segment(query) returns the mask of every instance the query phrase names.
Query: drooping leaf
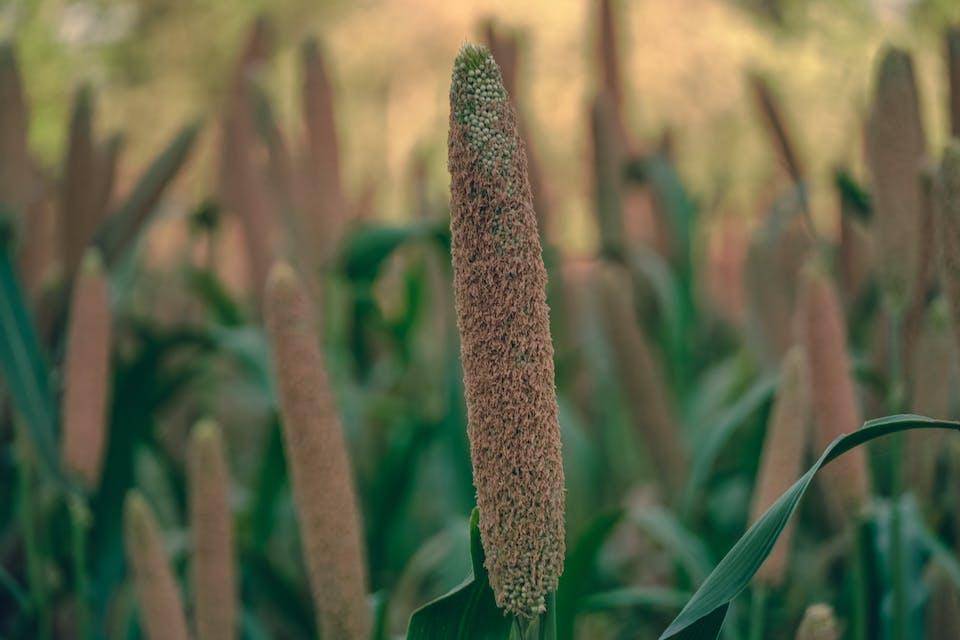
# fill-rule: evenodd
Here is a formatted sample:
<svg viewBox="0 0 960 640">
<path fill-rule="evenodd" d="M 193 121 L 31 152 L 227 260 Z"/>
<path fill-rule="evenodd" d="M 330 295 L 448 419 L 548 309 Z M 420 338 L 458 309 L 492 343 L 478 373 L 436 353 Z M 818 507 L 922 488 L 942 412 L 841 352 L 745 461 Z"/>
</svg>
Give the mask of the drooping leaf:
<svg viewBox="0 0 960 640">
<path fill-rule="evenodd" d="M 843 454 L 876 438 L 912 429 L 929 428 L 941 428 L 960 431 L 960 423 L 933 419 L 915 415 L 895 415 L 867 422 L 860 430 L 840 437 L 829 445 L 817 461 L 788 491 L 783 494 L 739 540 L 706 579 L 677 617 L 661 635 L 660 639 L 706 640 L 718 637 L 730 602 L 746 587 L 769 553 L 816 474 L 821 468 Z"/>
</svg>

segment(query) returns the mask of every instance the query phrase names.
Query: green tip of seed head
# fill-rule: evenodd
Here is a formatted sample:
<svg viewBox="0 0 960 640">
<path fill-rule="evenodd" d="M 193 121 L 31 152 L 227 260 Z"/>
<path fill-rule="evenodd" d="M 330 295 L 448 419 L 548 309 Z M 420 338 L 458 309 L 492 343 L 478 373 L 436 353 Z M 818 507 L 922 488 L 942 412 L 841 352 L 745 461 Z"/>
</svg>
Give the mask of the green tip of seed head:
<svg viewBox="0 0 960 640">
<path fill-rule="evenodd" d="M 820 255 L 813 255 L 808 257 L 802 267 L 802 273 L 805 279 L 812 282 L 819 282 L 828 279 L 829 275 L 829 269 L 825 260 Z"/>
<path fill-rule="evenodd" d="M 451 86 L 451 99 L 455 114 L 460 121 L 482 114 L 485 106 L 506 99 L 506 93 L 499 68 L 490 51 L 485 46 L 467 43 L 462 47 L 455 61 Z"/>
<path fill-rule="evenodd" d="M 951 323 L 950 306 L 948 300 L 942 295 L 932 301 L 928 310 L 929 320 L 937 330 L 945 330 L 949 328 Z"/>
<path fill-rule="evenodd" d="M 960 140 L 956 139 L 952 139 L 947 145 L 944 151 L 943 160 L 944 171 L 951 171 L 956 172 L 960 171 Z"/>
<path fill-rule="evenodd" d="M 221 431 L 218 424 L 214 419 L 206 418 L 197 422 L 193 430 L 192 439 L 195 446 L 208 446 L 212 443 L 221 440 Z"/>
<path fill-rule="evenodd" d="M 99 249 L 95 247 L 91 247 L 84 254 L 81 265 L 81 274 L 88 276 L 100 276 L 103 272 L 103 260 L 102 255 Z"/>
<path fill-rule="evenodd" d="M 268 292 L 275 291 L 286 291 L 299 288 L 299 278 L 296 272 L 290 264 L 285 261 L 278 261 L 271 268 L 267 279 L 266 288 Z"/>
<path fill-rule="evenodd" d="M 202 419 L 195 426 L 191 438 L 191 448 L 193 452 L 203 464 L 202 467 L 209 468 L 207 462 L 212 460 L 217 456 L 222 444 L 222 439 L 220 427 L 213 419 Z"/>
<path fill-rule="evenodd" d="M 455 61 L 455 67 L 464 69 L 468 71 L 473 70 L 482 70 L 489 62 L 493 60 L 491 52 L 485 46 L 472 43 L 466 43 L 462 47 Z"/>
<path fill-rule="evenodd" d="M 15 53 L 14 48 L 12 43 L 8 41 L 0 41 L 0 69 L 7 68 L 13 68 L 16 64 Z"/>
<path fill-rule="evenodd" d="M 131 490 L 127 495 L 124 506 L 124 519 L 126 534 L 135 546 L 140 546 L 146 543 L 153 525 L 153 517 L 145 498 L 138 490 Z"/>
<path fill-rule="evenodd" d="M 944 215 L 953 217 L 960 208 L 960 140 L 953 139 L 949 143 L 944 151 L 938 176 L 941 201 L 941 209 Z"/>
<path fill-rule="evenodd" d="M 507 166 L 513 158 L 517 146 L 516 131 L 504 116 L 509 108 L 508 97 L 499 68 L 488 48 L 479 45 L 465 44 L 455 60 L 450 92 L 450 101 L 453 120 L 462 127 L 464 139 L 478 154 L 485 170 L 493 171 L 495 166 Z"/>
<path fill-rule="evenodd" d="M 893 46 L 888 46 L 881 55 L 880 66 L 878 74 L 880 81 L 909 78 L 913 76 L 913 70 L 911 56 L 907 51 Z"/>
<path fill-rule="evenodd" d="M 318 56 L 319 50 L 319 46 L 316 37 L 312 36 L 308 36 L 301 44 L 301 54 L 303 59 L 307 61 L 312 61 Z"/>
</svg>

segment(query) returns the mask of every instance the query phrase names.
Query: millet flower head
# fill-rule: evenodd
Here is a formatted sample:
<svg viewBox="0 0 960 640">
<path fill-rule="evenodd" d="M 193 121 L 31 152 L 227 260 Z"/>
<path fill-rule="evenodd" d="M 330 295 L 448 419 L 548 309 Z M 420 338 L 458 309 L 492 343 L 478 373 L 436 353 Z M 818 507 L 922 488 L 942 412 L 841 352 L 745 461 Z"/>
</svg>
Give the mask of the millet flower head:
<svg viewBox="0 0 960 640">
<path fill-rule="evenodd" d="M 562 569 L 564 550 L 564 484 L 546 288 L 547 283 L 523 146 L 518 135 L 516 120 L 495 61 L 485 48 L 466 44 L 455 61 L 450 93 L 449 169 L 451 176 L 451 222 L 454 281 L 474 479 L 480 513 L 479 525 L 490 581 L 498 605 L 512 614 L 528 618 L 545 610 L 545 596 L 556 588 Z"/>
</svg>

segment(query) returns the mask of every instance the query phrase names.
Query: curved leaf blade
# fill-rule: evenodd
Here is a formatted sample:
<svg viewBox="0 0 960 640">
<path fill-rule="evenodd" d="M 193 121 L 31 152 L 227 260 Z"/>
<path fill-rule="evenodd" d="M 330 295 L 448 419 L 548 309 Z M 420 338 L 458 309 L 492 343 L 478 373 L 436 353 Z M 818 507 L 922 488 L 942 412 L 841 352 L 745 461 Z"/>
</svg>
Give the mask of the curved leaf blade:
<svg viewBox="0 0 960 640">
<path fill-rule="evenodd" d="M 407 640 L 429 640 L 440 638 L 455 640 L 505 640 L 509 638 L 513 620 L 497 607 L 483 564 L 484 558 L 478 526 L 479 510 L 475 508 L 471 516 L 470 529 L 473 574 L 461 585 L 445 595 L 423 606 L 412 614 L 408 627 Z"/>
<path fill-rule="evenodd" d="M 201 122 L 197 121 L 182 128 L 164 150 L 158 155 L 144 172 L 125 201 L 98 229 L 96 241 L 107 265 L 114 265 L 137 239 L 148 222 L 165 189 L 176 176 L 187 160 L 201 129 Z"/>
<path fill-rule="evenodd" d="M 860 430 L 840 437 L 830 444 L 817 461 L 789 490 L 784 493 L 740 539 L 713 570 L 680 613 L 662 634 L 659 639 L 698 640 L 718 637 L 728 608 L 732 600 L 746 587 L 769 553 L 816 474 L 823 466 L 850 450 L 877 438 L 907 430 L 926 428 L 941 428 L 960 431 L 960 422 L 938 420 L 916 415 L 895 415 L 867 422 Z"/>
<path fill-rule="evenodd" d="M 48 363 L 40 344 L 26 300 L 15 273 L 8 247 L 0 249 L 0 372 L 17 410 L 24 420 L 38 454 L 55 479 L 62 480 L 56 444 L 58 425 L 58 414 L 54 389 Z"/>
</svg>

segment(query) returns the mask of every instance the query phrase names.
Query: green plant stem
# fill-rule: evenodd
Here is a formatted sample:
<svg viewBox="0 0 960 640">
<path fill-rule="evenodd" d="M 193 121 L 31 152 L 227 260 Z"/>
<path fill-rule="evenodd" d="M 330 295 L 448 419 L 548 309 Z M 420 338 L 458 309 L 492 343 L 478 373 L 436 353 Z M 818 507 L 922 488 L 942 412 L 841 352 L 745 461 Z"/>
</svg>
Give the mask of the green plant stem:
<svg viewBox="0 0 960 640">
<path fill-rule="evenodd" d="M 25 611 L 30 608 L 29 597 L 17 583 L 13 576 L 8 573 L 1 565 L 0 568 L 0 584 L 12 597 L 20 609 Z"/>
<path fill-rule="evenodd" d="M 892 619 L 891 640 L 902 640 L 906 639 L 907 598 L 903 567 L 902 531 L 903 525 L 898 506 L 904 483 L 903 473 L 904 434 L 897 434 L 891 443 L 891 494 L 894 506 L 891 521 L 891 560 L 892 566 L 890 572 L 892 583 Z M 900 413 L 904 408 L 906 396 L 902 352 L 902 314 L 898 311 L 891 314 L 889 346 L 890 376 L 891 381 L 889 402 L 891 413 Z"/>
<path fill-rule="evenodd" d="M 902 323 L 903 316 L 901 312 L 893 311 L 891 315 L 889 339 L 888 343 L 889 355 L 889 392 L 887 400 L 889 413 L 894 414 L 904 412 L 906 401 L 904 371 L 902 353 Z M 892 497 L 897 498 L 902 490 L 902 474 L 903 434 L 896 434 L 891 445 Z"/>
<path fill-rule="evenodd" d="M 72 553 L 76 601 L 77 637 L 83 639 L 91 638 L 91 633 L 89 609 L 87 598 L 88 592 L 86 569 L 86 534 L 91 517 L 84 498 L 76 493 L 68 497 L 68 507 L 71 519 L 71 531 Z"/>
<path fill-rule="evenodd" d="M 556 640 L 557 634 L 556 605 L 556 596 L 555 592 L 551 592 L 547 597 L 546 606 L 546 611 L 540 618 L 539 640 Z"/>
<path fill-rule="evenodd" d="M 905 579 L 903 548 L 903 524 L 899 500 L 892 505 L 891 524 L 891 543 L 892 547 L 891 556 L 891 579 L 893 583 L 893 604 L 891 640 L 904 640 L 908 637 L 907 628 L 908 606 Z"/>
<path fill-rule="evenodd" d="M 854 531 L 853 540 L 853 556 L 852 573 L 853 579 L 851 635 L 851 640 L 867 640 L 867 598 L 868 592 L 865 551 L 863 543 L 863 538 L 858 531 Z"/>
<path fill-rule="evenodd" d="M 753 594 L 753 598 L 751 604 L 751 614 L 750 623 L 749 640 L 763 640 L 764 636 L 765 608 L 768 591 L 766 585 L 758 584 L 754 587 Z"/>
<path fill-rule="evenodd" d="M 18 461 L 18 498 L 17 511 L 21 527 L 27 564 L 27 571 L 31 605 L 37 619 L 38 631 L 38 638 L 45 640 L 51 637 L 50 621 L 46 611 L 47 597 L 43 572 L 43 563 L 38 546 L 37 533 L 34 521 L 33 498 L 31 494 L 32 476 L 29 451 L 22 425 L 17 429 Z"/>
<path fill-rule="evenodd" d="M 863 511 L 857 518 L 851 531 L 853 549 L 852 582 L 853 580 L 851 634 L 851 640 L 870 640 L 876 636 L 878 629 L 875 620 L 876 609 L 870 606 L 878 600 L 874 593 L 875 578 L 873 562 L 873 520 Z"/>
</svg>

